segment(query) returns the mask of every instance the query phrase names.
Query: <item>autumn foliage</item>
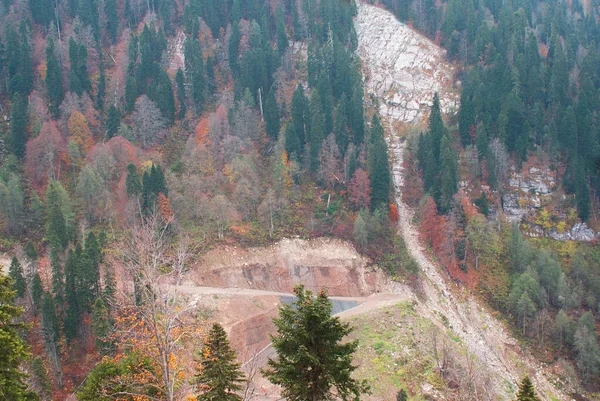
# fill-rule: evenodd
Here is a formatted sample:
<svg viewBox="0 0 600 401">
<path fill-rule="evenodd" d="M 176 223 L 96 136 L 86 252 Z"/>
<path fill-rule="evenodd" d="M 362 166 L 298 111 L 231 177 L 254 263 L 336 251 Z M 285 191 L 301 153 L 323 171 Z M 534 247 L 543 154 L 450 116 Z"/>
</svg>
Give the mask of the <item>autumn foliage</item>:
<svg viewBox="0 0 600 401">
<path fill-rule="evenodd" d="M 64 141 L 54 121 L 50 122 L 44 122 L 37 137 L 27 142 L 26 147 L 25 172 L 36 189 L 40 190 L 44 188 L 47 182 L 49 177 L 58 178 L 61 155 L 65 149 Z"/>
</svg>

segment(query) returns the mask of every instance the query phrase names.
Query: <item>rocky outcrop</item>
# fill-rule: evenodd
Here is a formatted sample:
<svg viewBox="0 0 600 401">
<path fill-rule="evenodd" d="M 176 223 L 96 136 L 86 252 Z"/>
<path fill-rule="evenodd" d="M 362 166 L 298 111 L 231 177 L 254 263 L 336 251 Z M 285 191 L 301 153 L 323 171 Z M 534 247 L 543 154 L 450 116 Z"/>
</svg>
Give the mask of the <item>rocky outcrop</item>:
<svg viewBox="0 0 600 401">
<path fill-rule="evenodd" d="M 524 230 L 524 234 L 530 237 L 548 237 L 561 241 L 592 241 L 598 239 L 598 234 L 583 222 L 571 223 L 572 228 L 564 227 L 561 232 L 555 228 L 544 228 L 537 224 L 536 216 L 551 204 L 553 194 L 556 190 L 556 172 L 547 167 L 532 166 L 519 172 L 512 166 L 507 184 L 505 188 L 505 192 L 502 196 L 502 206 L 506 219 L 511 222 L 519 223 L 526 223 L 527 228 Z M 562 221 L 568 220 L 565 212 L 558 212 L 557 217 Z"/>
<path fill-rule="evenodd" d="M 459 95 L 453 84 L 454 67 L 444 59 L 445 51 L 428 39 L 397 20 L 393 14 L 383 9 L 360 3 L 355 25 L 359 41 L 359 53 L 364 64 L 370 66 L 365 73 L 366 90 L 377 97 L 380 102 L 379 112 L 391 120 L 413 123 L 420 122 L 430 109 L 434 93 L 439 92 L 442 111 L 446 113 L 459 110 Z"/>
</svg>

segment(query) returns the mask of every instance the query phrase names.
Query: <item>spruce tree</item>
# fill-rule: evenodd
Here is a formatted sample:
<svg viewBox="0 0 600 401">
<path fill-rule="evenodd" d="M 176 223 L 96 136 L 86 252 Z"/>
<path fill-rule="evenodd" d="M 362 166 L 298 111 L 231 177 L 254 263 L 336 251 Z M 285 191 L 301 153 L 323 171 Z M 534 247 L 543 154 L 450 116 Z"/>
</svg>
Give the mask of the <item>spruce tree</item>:
<svg viewBox="0 0 600 401">
<path fill-rule="evenodd" d="M 322 106 L 321 97 L 318 90 L 314 89 L 311 95 L 310 104 L 310 108 L 311 128 L 309 137 L 310 155 L 310 167 L 313 173 L 317 172 L 319 168 L 322 143 L 325 137 L 325 121 L 322 111 L 321 113 Z"/>
<path fill-rule="evenodd" d="M 278 138 L 280 129 L 280 113 L 276 98 L 275 97 L 275 88 L 272 88 L 267 95 L 265 102 L 264 112 L 264 116 L 267 135 L 272 139 L 275 140 Z"/>
<path fill-rule="evenodd" d="M 51 248 L 60 252 L 64 250 L 68 243 L 69 239 L 64 215 L 63 215 L 59 190 L 59 183 L 51 182 L 48 187 L 46 198 L 47 211 L 46 212 L 46 239 L 50 245 Z"/>
<path fill-rule="evenodd" d="M 0 270 L 0 389 L 0 399 L 6 400 L 31 401 L 38 399 L 37 395 L 33 392 L 29 390 L 25 380 L 27 376 L 19 365 L 30 355 L 26 344 L 20 337 L 19 332 L 27 327 L 24 323 L 18 323 L 23 312 L 22 308 L 16 307 L 13 303 L 15 292 L 12 288 L 14 284 L 10 278 L 5 276 Z"/>
<path fill-rule="evenodd" d="M 106 17 L 106 29 L 110 37 L 113 44 L 115 44 L 117 40 L 118 36 L 118 27 L 119 21 L 118 17 L 116 0 L 104 0 L 104 9 Z"/>
<path fill-rule="evenodd" d="M 100 351 L 105 351 L 111 348 L 111 343 L 109 337 L 111 326 L 108 310 L 106 304 L 102 298 L 97 298 L 93 305 L 92 314 L 92 332 L 95 338 L 96 348 Z"/>
<path fill-rule="evenodd" d="M 126 81 L 125 90 L 125 95 L 126 111 L 129 112 L 133 111 L 138 95 L 136 81 L 134 77 L 128 76 Z"/>
<path fill-rule="evenodd" d="M 358 341 L 342 342 L 352 330 L 349 324 L 340 322 L 339 318 L 331 317 L 332 305 L 324 291 L 315 297 L 300 284 L 294 290 L 296 298 L 292 305 L 285 304 L 279 308 L 279 318 L 274 319 L 276 334 L 270 337 L 278 356 L 277 360 L 269 359 L 268 364 L 269 368 L 263 372 L 270 382 L 283 388 L 282 395 L 285 399 L 292 401 L 302 401 L 306 400 L 319 401 L 332 399 L 330 395 L 333 389 L 341 400 L 355 400 L 370 390 L 365 381 L 359 381 L 350 377 L 356 367 L 352 363 L 352 356 L 358 346 Z"/>
<path fill-rule="evenodd" d="M 102 62 L 99 67 L 100 73 L 97 89 L 96 100 L 96 105 L 97 109 L 102 110 L 103 110 L 104 106 L 104 100 L 106 93 L 106 80 L 103 63 L 102 65 Z"/>
<path fill-rule="evenodd" d="M 244 376 L 240 368 L 241 365 L 235 361 L 236 358 L 235 353 L 231 348 L 224 329 L 217 323 L 214 323 L 207 337 L 204 341 L 204 346 L 200 353 L 202 357 L 200 361 L 199 372 L 194 379 L 194 383 L 198 394 L 197 399 L 203 401 L 240 401 L 243 399 L 236 393 L 243 388 L 241 384 L 245 381 Z"/>
<path fill-rule="evenodd" d="M 42 303 L 43 292 L 43 287 L 41 279 L 38 271 L 36 271 L 32 279 L 31 286 L 32 299 L 34 307 L 36 314 L 41 311 Z"/>
<path fill-rule="evenodd" d="M 540 398 L 535 395 L 535 391 L 533 385 L 529 376 L 525 376 L 519 386 L 519 390 L 517 394 L 517 397 L 516 401 L 541 401 Z"/>
<path fill-rule="evenodd" d="M 300 140 L 297 135 L 297 132 L 292 122 L 288 122 L 286 126 L 285 133 L 285 149 L 288 155 L 292 158 L 299 159 L 301 155 L 301 147 Z"/>
<path fill-rule="evenodd" d="M 81 275 L 79 263 L 76 257 L 75 253 L 72 249 L 68 251 L 64 267 L 65 277 L 65 298 L 66 304 L 65 317 L 63 327 L 66 340 L 70 342 L 77 337 L 79 323 L 81 319 L 78 295 L 78 279 Z"/>
<path fill-rule="evenodd" d="M 177 97 L 179 104 L 179 108 L 178 119 L 185 119 L 186 110 L 185 97 L 185 80 L 183 72 L 179 67 L 176 74 L 175 80 L 177 88 Z"/>
<path fill-rule="evenodd" d="M 379 117 L 377 114 L 373 116 L 372 122 L 370 142 L 368 150 L 368 169 L 371 186 L 371 206 L 373 210 L 380 208 L 388 209 L 389 201 L 389 196 L 391 184 L 391 175 L 389 167 L 388 155 L 388 151 L 384 136 L 384 131 Z"/>
<path fill-rule="evenodd" d="M 16 292 L 17 297 L 22 297 L 25 295 L 27 288 L 26 280 L 25 280 L 22 267 L 17 258 L 13 256 L 9 269 L 9 275 L 13 281 L 14 289 Z"/>
<path fill-rule="evenodd" d="M 304 146 L 308 138 L 310 131 L 310 122 L 309 103 L 304 93 L 304 89 L 301 83 L 299 84 L 292 97 L 291 106 L 291 122 L 292 126 L 295 131 L 295 135 L 298 139 L 300 146 L 300 152 L 298 155 L 299 158 L 304 149 Z"/>
<path fill-rule="evenodd" d="M 120 125 L 121 121 L 121 117 L 119 109 L 113 104 L 109 107 L 106 123 L 106 139 L 110 139 L 115 136 L 118 132 Z"/>
<path fill-rule="evenodd" d="M 362 87 L 356 87 L 351 99 L 351 107 L 348 108 L 350 115 L 348 120 L 350 123 L 353 134 L 353 143 L 356 145 L 361 145 L 364 141 L 365 124 L 364 117 L 363 100 L 364 96 L 362 91 Z"/>
<path fill-rule="evenodd" d="M 60 66 L 54 52 L 54 40 L 49 36 L 46 52 L 46 77 L 45 81 L 49 100 L 49 109 L 53 118 L 58 118 L 59 114 L 59 107 L 63 100 L 64 96 L 62 77 Z"/>
<path fill-rule="evenodd" d="M 438 207 L 442 213 L 448 212 L 452 206 L 454 196 L 458 190 L 458 161 L 456 153 L 451 145 L 447 136 L 444 136 L 440 143 L 441 149 L 441 182 L 440 195 L 439 199 L 436 199 Z"/>
<path fill-rule="evenodd" d="M 438 93 L 437 92 L 434 94 L 433 103 L 429 120 L 429 134 L 431 137 L 431 147 L 436 163 L 440 163 L 440 147 L 441 141 L 444 136 L 446 132 L 441 115 L 440 102 Z"/>
<path fill-rule="evenodd" d="M 128 197 L 136 196 L 142 193 L 142 186 L 140 178 L 138 174 L 136 166 L 134 164 L 130 163 L 127 167 L 126 185 L 126 189 Z"/>
<path fill-rule="evenodd" d="M 11 143 L 13 152 L 20 160 L 25 156 L 25 152 L 27 139 L 28 117 L 27 104 L 27 100 L 17 93 L 16 92 L 12 99 L 11 122 Z"/>
</svg>

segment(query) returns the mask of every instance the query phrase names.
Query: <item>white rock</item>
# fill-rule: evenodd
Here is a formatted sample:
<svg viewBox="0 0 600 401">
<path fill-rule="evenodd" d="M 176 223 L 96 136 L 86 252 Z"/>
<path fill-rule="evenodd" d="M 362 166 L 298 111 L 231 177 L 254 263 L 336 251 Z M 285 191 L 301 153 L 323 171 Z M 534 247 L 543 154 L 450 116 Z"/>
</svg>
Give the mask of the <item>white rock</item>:
<svg viewBox="0 0 600 401">
<path fill-rule="evenodd" d="M 384 101 L 380 104 L 380 113 L 385 116 L 408 123 L 420 122 L 429 111 L 434 93 L 439 93 L 442 112 L 447 113 L 455 111 L 459 103 L 459 94 L 450 87 L 453 80 L 454 67 L 444 59 L 445 51 L 424 36 L 401 23 L 389 11 L 359 2 L 359 11 L 355 23 L 359 41 L 359 53 L 364 63 L 369 65 L 371 76 L 367 78 L 365 84 L 367 91 Z"/>
</svg>

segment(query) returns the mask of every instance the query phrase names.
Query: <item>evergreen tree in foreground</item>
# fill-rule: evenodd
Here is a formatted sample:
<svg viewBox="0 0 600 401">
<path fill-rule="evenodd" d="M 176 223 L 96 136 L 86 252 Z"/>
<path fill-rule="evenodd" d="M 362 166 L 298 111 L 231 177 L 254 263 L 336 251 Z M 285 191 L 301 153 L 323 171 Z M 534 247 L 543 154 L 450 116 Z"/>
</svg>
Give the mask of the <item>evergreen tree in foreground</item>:
<svg viewBox="0 0 600 401">
<path fill-rule="evenodd" d="M 245 380 L 239 363 L 235 362 L 235 353 L 231 348 L 224 329 L 219 324 L 215 323 L 212 327 L 207 337 L 204 342 L 204 346 L 201 352 L 201 368 L 199 373 L 195 377 L 195 386 L 199 394 L 197 399 L 204 401 L 240 401 L 243 399 L 236 392 L 242 389 L 241 383 Z"/>
<path fill-rule="evenodd" d="M 14 322 L 22 315 L 22 309 L 17 307 L 12 304 L 15 294 L 11 288 L 13 285 L 11 278 L 7 277 L 0 271 L 0 399 L 5 400 L 23 401 L 30 400 L 37 400 L 38 398 L 35 393 L 29 391 L 24 381 L 27 376 L 19 367 L 22 361 L 29 355 L 26 344 L 21 339 L 18 334 L 18 330 L 23 329 L 26 325 Z"/>
<path fill-rule="evenodd" d="M 542 401 L 535 394 L 534 388 L 530 378 L 526 375 L 519 386 L 519 390 L 517 394 L 517 398 L 516 401 Z"/>
<path fill-rule="evenodd" d="M 297 299 L 292 305 L 285 305 L 279 308 L 279 318 L 273 319 L 278 333 L 270 337 L 278 356 L 278 360 L 268 360 L 269 369 L 263 372 L 271 382 L 283 388 L 282 397 L 290 401 L 298 401 L 311 400 L 315 401 L 339 399 L 344 400 L 357 400 L 364 393 L 368 392 L 369 388 L 365 381 L 358 381 L 350 377 L 356 367 L 352 365 L 352 356 L 358 346 L 358 341 L 342 343 L 342 340 L 353 330 L 348 323 L 341 323 L 338 318 L 331 316 L 332 305 L 325 293 L 321 292 L 317 297 L 313 297 L 312 292 L 306 291 L 301 284 L 294 289 Z"/>
</svg>

